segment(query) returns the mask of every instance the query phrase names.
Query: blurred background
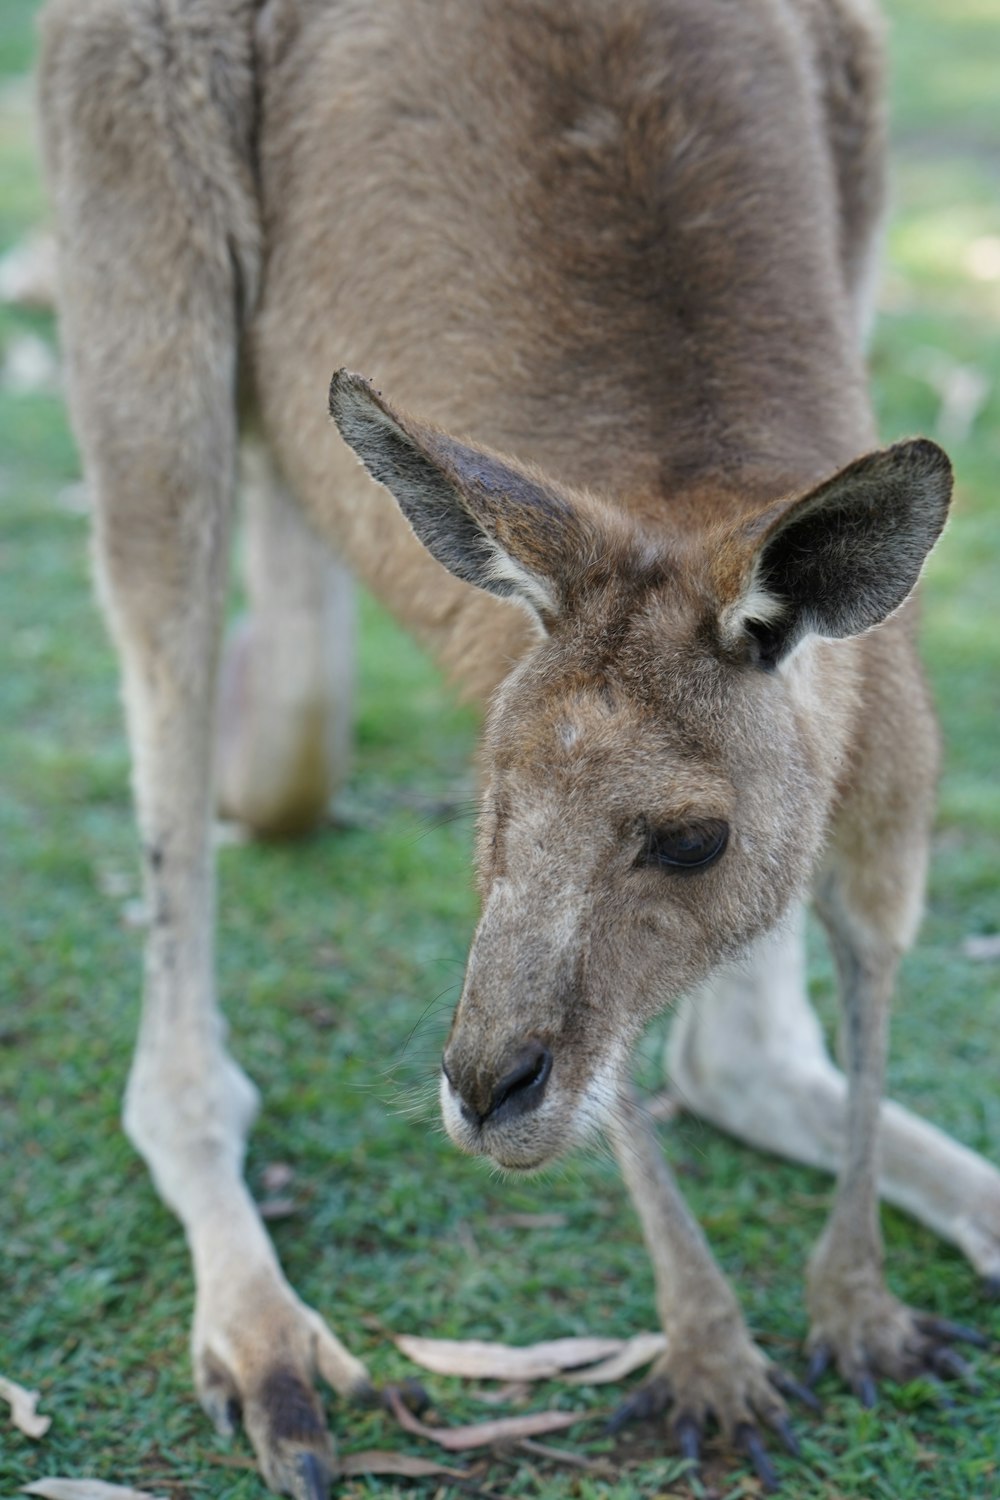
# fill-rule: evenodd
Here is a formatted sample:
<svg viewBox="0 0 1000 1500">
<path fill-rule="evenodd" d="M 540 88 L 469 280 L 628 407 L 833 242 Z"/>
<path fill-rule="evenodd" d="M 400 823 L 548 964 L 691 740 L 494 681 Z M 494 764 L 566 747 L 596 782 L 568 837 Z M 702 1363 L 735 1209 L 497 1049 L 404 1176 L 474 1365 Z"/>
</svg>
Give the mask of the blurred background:
<svg viewBox="0 0 1000 1500">
<path fill-rule="evenodd" d="M 114 660 L 89 591 L 86 497 L 63 406 L 32 109 L 35 0 L 3 0 L 0 65 L 0 1373 L 41 1389 L 54 1426 L 34 1444 L 0 1421 L 0 1490 L 49 1474 L 89 1474 L 182 1497 L 262 1495 L 243 1443 L 229 1449 L 209 1431 L 190 1393 L 186 1352 L 191 1299 L 184 1243 L 117 1127 L 118 1110 L 137 1014 L 142 914 Z M 516 1340 L 651 1327 L 652 1290 L 638 1232 L 611 1166 L 578 1161 L 543 1183 L 501 1184 L 445 1146 L 436 1130 L 432 1076 L 476 911 L 469 875 L 472 714 L 454 708 L 433 670 L 375 607 L 363 600 L 356 768 L 331 829 L 297 847 L 229 845 L 221 850 L 221 984 L 237 1054 L 263 1089 L 267 1106 L 250 1148 L 249 1181 L 267 1206 L 290 1279 L 383 1379 L 406 1372 L 383 1330 Z M 1000 0 L 890 0 L 894 203 L 871 367 L 884 439 L 923 431 L 949 448 L 959 476 L 955 517 L 926 572 L 923 646 L 944 728 L 945 759 L 927 923 L 903 973 L 890 1078 L 894 1093 L 982 1152 L 1000 1158 L 1000 508 Z M 824 1419 L 801 1424 L 808 1461 L 789 1491 L 801 1500 L 985 1500 L 1000 1493 L 1000 1364 L 984 1357 L 984 1391 L 942 1414 L 929 1388 L 896 1390 L 875 1414 L 832 1394 Z M 820 1176 L 768 1162 L 683 1116 L 664 1130 L 664 1145 L 770 1353 L 794 1364 L 805 1329 L 799 1279 L 829 1193 Z M 627 1496 L 675 1494 L 682 1466 L 647 1433 L 608 1453 L 598 1425 L 573 1444 L 593 1468 L 570 1471 L 523 1453 L 494 1463 L 480 1483 L 508 1495 Z M 892 1284 L 908 1301 L 1000 1330 L 966 1263 L 899 1215 L 886 1214 Z M 401 1444 L 378 1413 L 337 1419 L 343 1448 Z M 466 1389 L 444 1379 L 427 1383 L 452 1422 L 486 1415 Z M 708 1464 L 705 1495 L 757 1493 L 733 1465 Z M 821 943 L 813 941 L 812 985 L 825 1019 L 832 1024 L 832 975 Z M 638 1065 L 645 1087 L 658 1090 L 662 1027 L 652 1032 Z M 354 1479 L 346 1494 L 392 1493 L 392 1482 Z M 607 1394 L 573 1392 L 572 1403 L 601 1405 Z"/>
</svg>

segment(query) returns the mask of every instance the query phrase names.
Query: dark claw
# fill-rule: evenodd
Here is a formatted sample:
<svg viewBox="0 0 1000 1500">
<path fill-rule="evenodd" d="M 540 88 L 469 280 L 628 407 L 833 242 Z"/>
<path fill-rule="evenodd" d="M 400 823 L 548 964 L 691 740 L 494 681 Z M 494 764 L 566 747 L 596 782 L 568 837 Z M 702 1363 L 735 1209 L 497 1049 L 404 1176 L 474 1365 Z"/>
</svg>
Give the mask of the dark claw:
<svg viewBox="0 0 1000 1500">
<path fill-rule="evenodd" d="M 769 1373 L 770 1382 L 781 1394 L 800 1403 L 816 1414 L 821 1414 L 823 1409 L 822 1403 L 812 1390 L 799 1382 L 780 1369 L 772 1369 Z"/>
<path fill-rule="evenodd" d="M 854 1377 L 851 1381 L 851 1388 L 856 1398 L 865 1409 L 873 1409 L 877 1403 L 877 1384 L 869 1371 L 865 1370 Z"/>
<path fill-rule="evenodd" d="M 735 1439 L 736 1446 L 746 1453 L 757 1476 L 766 1492 L 773 1493 L 777 1491 L 780 1483 L 759 1432 L 752 1424 L 746 1423 L 737 1428 Z"/>
<path fill-rule="evenodd" d="M 392 1407 L 389 1393 L 392 1392 L 407 1409 L 418 1416 L 430 1406 L 430 1399 L 423 1385 L 416 1379 L 409 1378 L 402 1381 L 393 1383 L 383 1388 L 378 1397 L 385 1408 L 391 1411 Z"/>
<path fill-rule="evenodd" d="M 830 1365 L 833 1353 L 827 1344 L 818 1344 L 810 1354 L 805 1383 L 810 1388 L 814 1387 L 826 1372 Z"/>
<path fill-rule="evenodd" d="M 606 1426 L 606 1433 L 613 1435 L 632 1422 L 649 1420 L 663 1413 L 671 1403 L 672 1397 L 667 1381 L 655 1378 L 642 1385 L 613 1413 Z"/>
<path fill-rule="evenodd" d="M 294 1500 L 328 1500 L 331 1482 L 331 1474 L 326 1464 L 315 1453 L 303 1452 L 296 1460 L 296 1472 L 294 1482 Z"/>
<path fill-rule="evenodd" d="M 772 1429 L 777 1435 L 790 1455 L 798 1460 L 802 1458 L 801 1448 L 794 1431 L 788 1418 L 782 1415 L 772 1419 L 769 1424 Z"/>
<path fill-rule="evenodd" d="M 674 1434 L 682 1457 L 696 1465 L 700 1462 L 701 1452 L 702 1430 L 701 1425 L 695 1417 L 689 1414 L 684 1414 L 677 1419 L 673 1426 Z"/>
<path fill-rule="evenodd" d="M 920 1331 L 934 1338 L 965 1343 L 977 1348 L 988 1349 L 991 1345 L 991 1339 L 979 1330 L 935 1316 L 925 1315 L 916 1320 Z"/>
<path fill-rule="evenodd" d="M 382 1394 L 370 1381 L 366 1380 L 353 1386 L 348 1399 L 352 1405 L 364 1409 L 369 1409 L 384 1404 Z"/>
<path fill-rule="evenodd" d="M 632 1406 L 631 1401 L 627 1401 L 620 1404 L 608 1419 L 605 1425 L 605 1433 L 609 1436 L 615 1436 L 636 1418 Z"/>
<path fill-rule="evenodd" d="M 953 1350 L 948 1348 L 932 1349 L 928 1356 L 928 1363 L 934 1372 L 945 1379 L 962 1380 L 975 1387 L 972 1368 L 969 1363 Z"/>
<path fill-rule="evenodd" d="M 938 1406 L 944 1410 L 952 1410 L 956 1409 L 956 1404 L 942 1380 L 932 1373 L 925 1373 L 922 1378 L 933 1390 Z"/>
</svg>

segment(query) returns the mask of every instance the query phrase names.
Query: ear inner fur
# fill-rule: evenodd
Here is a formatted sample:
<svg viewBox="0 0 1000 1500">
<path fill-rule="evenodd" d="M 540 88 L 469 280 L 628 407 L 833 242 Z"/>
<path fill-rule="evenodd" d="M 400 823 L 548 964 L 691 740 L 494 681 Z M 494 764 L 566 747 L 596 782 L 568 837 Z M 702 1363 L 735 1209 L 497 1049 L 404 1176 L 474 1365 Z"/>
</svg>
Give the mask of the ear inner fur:
<svg viewBox="0 0 1000 1500">
<path fill-rule="evenodd" d="M 459 440 L 393 410 L 364 378 L 342 369 L 332 378 L 329 409 L 343 436 L 375 479 L 390 490 L 417 535 L 433 556 L 461 580 L 528 606 L 546 624 L 559 613 L 561 581 L 583 543 L 581 522 L 568 500 L 521 465 Z"/>
<path fill-rule="evenodd" d="M 731 637 L 740 629 L 755 640 L 761 665 L 775 666 L 809 632 L 833 638 L 860 634 L 878 624 L 900 607 L 916 584 L 924 562 L 945 524 L 952 488 L 951 464 L 942 450 L 929 440 L 919 438 L 864 456 L 788 506 L 771 525 L 756 550 L 742 595 L 723 617 L 723 632 Z"/>
</svg>

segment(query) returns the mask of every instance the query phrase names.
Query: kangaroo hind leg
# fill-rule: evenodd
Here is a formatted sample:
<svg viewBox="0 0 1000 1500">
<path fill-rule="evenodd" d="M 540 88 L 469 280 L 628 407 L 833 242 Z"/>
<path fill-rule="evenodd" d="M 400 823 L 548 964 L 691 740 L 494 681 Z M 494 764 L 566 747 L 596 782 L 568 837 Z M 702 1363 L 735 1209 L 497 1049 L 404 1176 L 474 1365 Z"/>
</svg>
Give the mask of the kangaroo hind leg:
<svg viewBox="0 0 1000 1500">
<path fill-rule="evenodd" d="M 258 440 L 243 441 L 244 573 L 249 610 L 229 635 L 222 662 L 217 773 L 219 811 L 265 837 L 301 833 L 321 821 L 346 774 L 350 750 L 353 679 L 354 596 L 352 575 L 311 527 L 289 491 L 268 448 Z"/>
<path fill-rule="evenodd" d="M 221 1427 L 241 1412 L 266 1480 L 276 1489 L 315 1500 L 332 1470 L 332 1448 L 312 1381 L 319 1372 L 343 1395 L 365 1385 L 365 1371 L 287 1284 L 242 1177 L 245 1142 L 256 1107 L 256 1090 L 229 1055 L 214 989 L 214 873 L 210 839 L 218 646 L 226 579 L 237 441 L 235 388 L 242 310 L 253 296 L 259 254 L 249 142 L 253 132 L 253 0 L 175 7 L 135 0 L 55 0 L 46 13 L 40 88 L 47 160 L 60 240 L 60 305 L 72 412 L 95 502 L 97 571 L 106 611 L 121 660 L 150 923 L 140 1032 L 125 1101 L 125 1129 L 149 1166 L 160 1194 L 184 1223 L 198 1287 L 192 1352 L 202 1402 Z"/>
</svg>

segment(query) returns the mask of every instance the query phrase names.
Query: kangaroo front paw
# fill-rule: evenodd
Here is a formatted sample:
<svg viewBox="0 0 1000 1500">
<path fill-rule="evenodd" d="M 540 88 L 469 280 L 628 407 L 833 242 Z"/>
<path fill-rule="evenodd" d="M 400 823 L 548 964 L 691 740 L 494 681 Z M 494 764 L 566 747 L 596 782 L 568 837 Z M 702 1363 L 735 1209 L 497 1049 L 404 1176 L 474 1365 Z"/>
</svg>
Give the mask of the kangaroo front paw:
<svg viewBox="0 0 1000 1500">
<path fill-rule="evenodd" d="M 314 1382 L 319 1375 L 343 1397 L 358 1400 L 373 1400 L 374 1392 L 363 1365 L 347 1351 L 318 1314 L 301 1302 L 279 1276 L 267 1276 L 241 1287 L 228 1287 L 222 1297 L 200 1292 L 193 1344 L 195 1381 L 200 1401 L 219 1431 L 229 1435 L 242 1422 L 254 1448 L 263 1478 L 273 1490 L 300 1500 L 326 1500 L 336 1472 L 335 1451 Z"/>
<path fill-rule="evenodd" d="M 616 1433 L 629 1422 L 665 1416 L 667 1428 L 682 1455 L 698 1463 L 707 1427 L 716 1424 L 731 1447 L 748 1458 L 765 1491 L 777 1490 L 779 1480 L 765 1445 L 762 1427 L 774 1433 L 795 1458 L 800 1454 L 782 1394 L 799 1398 L 812 1407 L 816 1404 L 812 1394 L 771 1364 L 756 1346 L 741 1323 L 719 1337 L 715 1331 L 707 1335 L 704 1326 L 684 1333 L 669 1332 L 669 1347 L 653 1366 L 649 1375 L 610 1419 L 609 1430 Z"/>
<path fill-rule="evenodd" d="M 988 1348 L 989 1340 L 976 1330 L 912 1309 L 895 1298 L 882 1283 L 878 1273 L 868 1277 L 811 1277 L 809 1296 L 811 1327 L 808 1343 L 809 1361 L 807 1384 L 812 1388 L 833 1365 L 864 1407 L 875 1405 L 878 1379 L 886 1378 L 901 1383 L 923 1377 L 933 1381 L 963 1379 L 971 1382 L 972 1368 L 954 1349 L 956 1343 Z"/>
</svg>

